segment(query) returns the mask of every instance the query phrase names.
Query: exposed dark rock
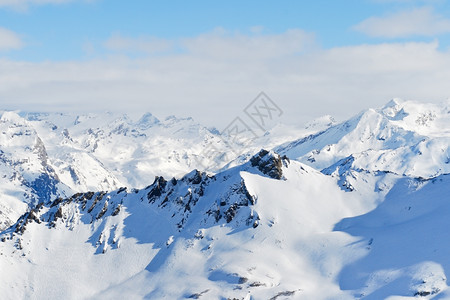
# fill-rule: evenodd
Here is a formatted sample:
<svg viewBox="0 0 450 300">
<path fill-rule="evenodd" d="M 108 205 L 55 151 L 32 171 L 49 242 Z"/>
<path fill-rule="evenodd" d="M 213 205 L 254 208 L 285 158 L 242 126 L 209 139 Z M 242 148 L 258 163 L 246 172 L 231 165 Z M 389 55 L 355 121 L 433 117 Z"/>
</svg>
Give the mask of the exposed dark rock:
<svg viewBox="0 0 450 300">
<path fill-rule="evenodd" d="M 85 193 L 81 198 L 82 208 L 82 210 L 85 210 L 87 203 L 87 201 L 92 199 L 92 197 L 96 194 L 93 192 L 89 192 Z"/>
<path fill-rule="evenodd" d="M 91 206 L 88 210 L 88 214 L 89 212 L 90 214 L 95 207 L 98 202 L 101 201 L 106 194 L 106 192 L 100 192 L 94 200 Z"/>
<path fill-rule="evenodd" d="M 248 190 L 245 184 L 244 180 L 242 180 L 241 183 L 240 189 L 236 192 L 240 192 L 238 193 L 243 194 L 248 202 L 246 205 L 249 203 L 253 205 L 256 203 L 256 197 L 251 195 Z"/>
<path fill-rule="evenodd" d="M 440 292 L 440 289 L 436 288 L 430 291 L 418 291 L 413 295 L 416 296 L 425 297 L 427 296 L 436 294 Z"/>
<path fill-rule="evenodd" d="M 279 297 L 286 296 L 292 296 L 297 292 L 295 291 L 283 291 L 285 292 L 281 292 L 269 299 L 271 300 L 275 300 L 279 298 Z"/>
<path fill-rule="evenodd" d="M 204 190 L 205 188 L 203 183 L 202 183 L 199 188 L 197 192 L 199 196 L 203 196 L 204 194 Z"/>
<path fill-rule="evenodd" d="M 63 218 L 62 206 L 59 206 L 55 214 L 51 213 L 49 218 L 48 221 L 49 222 L 48 225 L 50 227 L 55 227 L 56 225 L 56 221 L 61 218 Z"/>
<path fill-rule="evenodd" d="M 244 277 L 239 277 L 238 282 L 238 284 L 243 284 L 247 282 L 248 280 L 248 278 Z"/>
<path fill-rule="evenodd" d="M 278 179 L 279 180 L 283 178 L 282 168 L 283 164 L 286 166 L 290 163 L 289 159 L 285 156 L 282 157 L 278 154 L 262 149 L 259 153 L 254 156 L 250 159 L 250 162 L 253 167 L 257 167 L 259 171 L 268 176 L 274 179 Z"/>
<path fill-rule="evenodd" d="M 23 250 L 22 241 L 23 240 L 19 238 L 19 240 L 18 238 L 15 245 L 16 249 L 21 250 Z"/>
<path fill-rule="evenodd" d="M 68 199 L 73 200 L 81 197 L 85 194 L 82 193 L 77 193 L 73 195 Z"/>
<path fill-rule="evenodd" d="M 215 209 L 212 208 L 210 209 L 205 213 L 209 216 L 213 215 L 212 216 L 216 219 L 215 220 L 217 223 L 222 217 L 221 213 L 220 208 L 217 208 Z"/>
<path fill-rule="evenodd" d="M 200 171 L 196 170 L 195 171 L 194 175 L 191 180 L 192 184 L 197 184 L 201 183 L 202 179 L 202 175 L 203 175 Z"/>
<path fill-rule="evenodd" d="M 35 153 L 37 153 L 38 156 L 41 162 L 41 163 L 44 167 L 47 166 L 48 159 L 48 155 L 44 144 L 42 140 L 38 137 L 36 138 L 36 142 L 33 149 Z"/>
<path fill-rule="evenodd" d="M 121 205 L 122 206 L 120 203 L 112 213 L 111 215 L 114 216 L 118 215 L 121 209 Z"/>
<path fill-rule="evenodd" d="M 62 198 L 58 198 L 52 202 L 50 206 L 50 208 L 51 208 L 60 204 L 63 200 Z"/>
<path fill-rule="evenodd" d="M 187 297 L 190 299 L 199 299 L 200 297 L 210 291 L 209 290 L 208 288 L 207 290 L 201 291 L 203 292 L 193 294 Z"/>
<path fill-rule="evenodd" d="M 169 200 L 168 196 L 171 194 L 169 193 L 164 199 L 161 203 L 162 204 L 158 205 L 160 207 L 164 207 L 167 203 Z"/>
<path fill-rule="evenodd" d="M 26 229 L 26 225 L 34 221 L 35 222 L 39 224 L 41 223 L 41 220 L 36 215 L 41 207 L 42 207 L 40 204 L 39 206 L 27 213 L 26 213 L 20 217 L 16 224 L 17 224 L 14 232 L 17 233 L 22 234 L 24 233 Z"/>
<path fill-rule="evenodd" d="M 34 210 L 31 210 L 29 214 L 27 219 L 30 221 L 32 221 L 30 220 L 34 221 L 39 224 L 41 223 L 40 219 L 37 217 Z"/>
<path fill-rule="evenodd" d="M 167 184 L 167 181 L 161 176 L 156 176 L 154 181 L 152 185 L 150 186 L 151 190 L 150 191 L 147 195 L 147 197 L 150 203 L 152 203 L 160 196 L 161 196 Z"/>
<path fill-rule="evenodd" d="M 54 216 L 54 220 L 55 222 L 58 218 L 62 218 L 63 216 L 62 211 L 62 207 L 59 207 L 57 211 Z"/>
<path fill-rule="evenodd" d="M 118 190 L 117 194 L 119 194 L 127 190 L 127 187 L 122 187 Z"/>
<path fill-rule="evenodd" d="M 249 284 L 249 287 L 259 287 L 266 286 L 266 284 L 264 283 L 262 283 L 258 281 L 259 282 L 253 282 Z"/>
<path fill-rule="evenodd" d="M 236 214 L 238 209 L 238 205 L 235 203 L 234 202 L 225 212 L 225 216 L 227 223 L 230 223 L 232 221 Z"/>
<path fill-rule="evenodd" d="M 106 200 L 105 203 L 102 209 L 98 215 L 96 219 L 98 220 L 99 219 L 106 213 L 108 207 L 108 203 Z"/>
<path fill-rule="evenodd" d="M 72 140 L 70 136 L 70 134 L 68 130 L 69 129 L 65 129 L 62 131 L 62 135 L 66 138 L 70 140 Z"/>
</svg>

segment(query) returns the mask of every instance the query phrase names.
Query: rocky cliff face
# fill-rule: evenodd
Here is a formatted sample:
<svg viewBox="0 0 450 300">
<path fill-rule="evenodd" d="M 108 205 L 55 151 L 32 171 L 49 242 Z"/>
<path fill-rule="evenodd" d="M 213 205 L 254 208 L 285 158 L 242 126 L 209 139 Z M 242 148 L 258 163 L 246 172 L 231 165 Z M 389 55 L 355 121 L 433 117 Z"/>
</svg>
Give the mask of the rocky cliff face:
<svg viewBox="0 0 450 300">
<path fill-rule="evenodd" d="M 286 156 L 281 157 L 280 155 L 263 149 L 257 155 L 253 156 L 250 160 L 251 165 L 258 168 L 262 173 L 272 178 L 277 179 L 282 179 L 283 174 L 282 171 L 283 164 L 286 168 L 290 161 L 288 157 Z"/>
</svg>

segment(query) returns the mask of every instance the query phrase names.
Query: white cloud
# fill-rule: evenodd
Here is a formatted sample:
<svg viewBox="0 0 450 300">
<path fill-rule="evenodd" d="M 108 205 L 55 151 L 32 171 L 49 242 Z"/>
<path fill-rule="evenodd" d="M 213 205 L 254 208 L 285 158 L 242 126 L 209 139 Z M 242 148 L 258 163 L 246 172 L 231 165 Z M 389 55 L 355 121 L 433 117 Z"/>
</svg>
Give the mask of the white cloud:
<svg viewBox="0 0 450 300">
<path fill-rule="evenodd" d="M 22 48 L 23 44 L 21 38 L 14 32 L 7 29 L 3 28 L 0 27 L 0 51 L 5 50 L 19 49 Z"/>
<path fill-rule="evenodd" d="M 295 29 L 289 30 L 281 34 L 262 34 L 264 28 L 251 28 L 252 34 L 248 35 L 237 32 L 233 33 L 221 28 L 217 28 L 211 32 L 201 34 L 195 37 L 185 38 L 177 40 L 169 40 L 148 36 L 144 36 L 136 38 L 126 37 L 116 33 L 109 38 L 104 44 L 106 49 L 114 52 L 125 53 L 141 52 L 150 54 L 155 53 L 169 53 L 175 50 L 204 58 L 225 59 L 257 59 L 275 57 L 297 54 L 305 51 L 314 45 L 314 35 L 299 29 Z"/>
<path fill-rule="evenodd" d="M 433 101 L 446 99 L 450 94 L 448 83 L 450 76 L 450 53 L 438 50 L 438 42 L 426 43 L 391 43 L 375 45 L 364 45 L 303 52 L 304 45 L 312 42 L 302 32 L 293 30 L 276 35 L 252 35 L 213 33 L 178 41 L 187 51 L 169 53 L 162 55 L 150 55 L 145 58 L 131 59 L 123 55 L 81 62 L 53 62 L 29 63 L 0 59 L 0 97 L 3 109 L 47 110 L 64 111 L 120 110 L 126 112 L 140 112 L 149 111 L 161 117 L 171 114 L 193 117 L 201 122 L 223 128 L 230 121 L 261 91 L 265 91 L 285 112 L 282 118 L 284 122 L 301 124 L 314 117 L 328 113 L 342 119 L 368 107 L 379 107 L 393 97 Z M 206 36 L 213 35 L 209 44 Z M 303 42 L 291 41 L 296 38 Z"/>
<path fill-rule="evenodd" d="M 292 29 L 280 34 L 265 35 L 261 34 L 251 35 L 246 35 L 238 33 L 232 34 L 223 29 L 219 28 L 210 33 L 200 35 L 194 38 L 190 38 L 182 40 L 182 46 L 186 48 L 190 53 L 205 57 L 213 57 L 223 59 L 258 59 L 298 54 L 304 51 L 314 45 L 314 35 L 299 29 Z"/>
<path fill-rule="evenodd" d="M 131 52 L 156 53 L 164 52 L 170 50 L 172 47 L 172 43 L 168 40 L 152 37 L 143 37 L 133 38 L 125 37 L 118 33 L 111 36 L 103 45 L 109 50 L 117 51 L 122 52 Z"/>
<path fill-rule="evenodd" d="M 448 33 L 450 33 L 450 19 L 446 19 L 441 15 L 435 13 L 431 7 L 423 7 L 388 15 L 381 17 L 371 17 L 354 26 L 354 29 L 373 37 L 397 38 L 401 37 L 420 36 L 433 36 Z"/>
</svg>

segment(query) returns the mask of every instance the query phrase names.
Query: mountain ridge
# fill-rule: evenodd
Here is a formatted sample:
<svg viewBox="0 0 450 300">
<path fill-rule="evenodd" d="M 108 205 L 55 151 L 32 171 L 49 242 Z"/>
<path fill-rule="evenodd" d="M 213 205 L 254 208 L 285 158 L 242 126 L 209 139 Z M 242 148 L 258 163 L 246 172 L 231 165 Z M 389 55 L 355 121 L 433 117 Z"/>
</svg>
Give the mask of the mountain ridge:
<svg viewBox="0 0 450 300">
<path fill-rule="evenodd" d="M 133 188 L 120 184 L 104 191 L 97 189 L 64 195 L 51 194 L 51 199 L 35 202 L 26 209 L 0 233 L 0 268 L 7 271 L 0 279 L 0 288 L 7 298 L 91 299 L 98 298 L 207 299 L 378 299 L 444 299 L 450 296 L 447 275 L 450 271 L 445 255 L 450 249 L 444 229 L 450 226 L 449 178 L 450 114 L 449 104 L 433 105 L 394 99 L 380 109 L 369 109 L 346 121 L 337 124 L 328 116 L 308 125 L 315 128 L 302 131 L 302 135 L 288 141 L 285 136 L 270 136 L 282 127 L 259 139 L 240 156 L 229 161 L 217 172 L 194 169 L 181 176 L 156 175 L 152 184 Z M 56 137 L 50 135 L 46 140 L 57 139 L 93 150 L 96 141 L 99 150 L 111 141 L 113 146 L 127 136 L 132 141 L 146 140 L 139 131 L 126 126 L 127 118 L 118 118 L 98 130 L 79 127 L 79 133 L 60 130 Z M 33 145 L 23 151 L 33 154 L 38 163 L 30 167 L 40 170 L 47 158 L 51 161 L 53 148 L 47 147 L 45 137 L 40 143 L 33 131 L 16 136 L 31 121 L 16 119 L 18 126 L 9 128 L 8 122 L 17 115 L 11 114 L 5 116 L 5 142 L 12 138 L 16 145 Z M 184 135 L 204 130 L 186 118 L 183 128 L 169 127 L 171 133 Z M 153 128 L 165 123 L 146 115 Z M 266 150 L 254 150 L 262 144 L 272 145 Z M 44 123 L 36 124 L 51 129 L 58 125 Z M 92 115 L 75 126 L 92 121 Z"/>
</svg>

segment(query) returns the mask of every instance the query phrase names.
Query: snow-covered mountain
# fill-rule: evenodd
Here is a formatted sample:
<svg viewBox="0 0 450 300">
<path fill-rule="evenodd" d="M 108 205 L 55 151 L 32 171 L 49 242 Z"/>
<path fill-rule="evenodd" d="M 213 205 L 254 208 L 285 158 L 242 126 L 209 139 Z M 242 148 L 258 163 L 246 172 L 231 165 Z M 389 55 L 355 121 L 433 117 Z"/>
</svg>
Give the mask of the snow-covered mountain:
<svg viewBox="0 0 450 300">
<path fill-rule="evenodd" d="M 221 145 L 222 140 L 215 133 L 203 126 L 194 122 L 191 118 L 181 119 L 172 116 L 160 121 L 150 114 L 144 114 L 139 120 L 135 121 L 125 115 L 109 113 L 101 114 L 76 115 L 64 114 L 35 114 L 22 114 L 42 137 L 45 144 L 52 145 L 49 153 L 71 186 L 76 187 L 81 185 L 83 190 L 96 189 L 112 189 L 119 186 L 136 187 L 142 187 L 148 185 L 148 181 L 157 176 L 179 176 L 195 168 L 196 156 L 201 152 L 201 145 L 209 142 Z M 92 164 L 97 164 L 107 172 L 110 178 L 105 179 L 98 170 L 88 170 Z M 71 166 L 73 170 L 67 171 Z"/>
<path fill-rule="evenodd" d="M 81 115 L 53 113 L 30 113 L 2 112 L 0 119 L 1 132 L 0 159 L 1 177 L 0 196 L 5 199 L 0 203 L 0 231 L 14 223 L 17 218 L 27 210 L 28 204 L 35 205 L 40 202 L 46 202 L 60 196 L 69 196 L 78 192 L 112 190 L 122 187 L 135 188 L 146 187 L 155 176 L 179 177 L 195 168 L 213 172 L 228 164 L 231 159 L 237 162 L 233 165 L 240 164 L 265 145 L 272 147 L 290 139 L 293 133 L 306 134 L 315 130 L 307 129 L 299 130 L 280 125 L 258 139 L 249 147 L 234 146 L 234 152 L 230 151 L 229 142 L 215 130 L 211 130 L 197 123 L 192 118 L 177 118 L 171 115 L 162 122 L 148 112 L 136 121 L 124 115 L 110 113 Z M 206 150 L 212 146 L 224 155 L 210 156 Z M 236 159 L 236 149 L 243 155 Z"/>
<path fill-rule="evenodd" d="M 246 148 L 238 158 L 222 156 L 214 165 L 218 172 L 205 172 L 192 163 L 212 139 L 226 152 L 227 144 L 218 134 L 187 119 L 169 118 L 162 122 L 147 114 L 138 122 L 125 117 L 92 115 L 81 116 L 2 113 L 2 160 L 5 176 L 2 180 L 2 193 L 10 197 L 0 203 L 15 212 L 9 214 L 8 228 L 0 234 L 0 289 L 4 298 L 66 299 L 143 299 L 347 299 L 445 299 L 450 298 L 447 277 L 450 267 L 447 258 L 450 248 L 446 233 L 450 223 L 450 179 L 449 174 L 450 104 L 425 104 L 395 99 L 380 109 L 370 109 L 338 125 L 328 116 L 312 122 L 302 131 L 285 130 L 281 125 Z M 18 179 L 10 180 L 10 170 L 17 170 Z M 149 178 L 158 171 L 164 176 Z M 162 149 L 177 149 L 168 154 Z"/>
<path fill-rule="evenodd" d="M 346 161 L 352 161 L 352 168 L 370 171 L 387 171 L 413 177 L 431 178 L 441 174 L 450 173 L 450 151 L 448 147 L 450 140 L 450 103 L 441 105 L 410 102 L 394 99 L 382 108 L 377 110 L 369 109 L 349 120 L 317 134 L 288 143 L 276 148 L 280 152 L 321 170 L 327 168 L 341 160 Z"/>
<path fill-rule="evenodd" d="M 32 126 L 25 120 L 19 117 L 16 113 L 4 112 L 0 118 L 0 193 L 1 197 L 0 206 L 0 230 L 12 225 L 16 221 L 18 216 L 27 210 L 28 204 L 35 205 L 41 200 L 47 201 L 68 191 L 72 193 L 68 187 L 61 183 L 57 173 L 49 162 L 49 158 L 45 145 Z"/>
</svg>

